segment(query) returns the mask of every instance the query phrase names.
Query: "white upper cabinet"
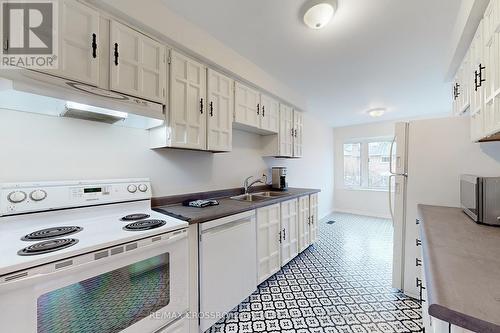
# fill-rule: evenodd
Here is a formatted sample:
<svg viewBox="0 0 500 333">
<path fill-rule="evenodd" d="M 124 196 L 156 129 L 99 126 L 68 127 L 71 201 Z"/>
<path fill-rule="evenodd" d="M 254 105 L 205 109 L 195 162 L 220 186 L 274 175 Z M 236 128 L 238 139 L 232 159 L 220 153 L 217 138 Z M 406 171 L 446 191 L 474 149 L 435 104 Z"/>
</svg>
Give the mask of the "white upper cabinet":
<svg viewBox="0 0 500 333">
<path fill-rule="evenodd" d="M 484 70 L 483 53 L 484 48 L 483 45 L 483 21 L 481 21 L 473 40 L 470 51 L 471 53 L 471 71 L 472 75 L 471 80 L 472 85 L 471 94 L 471 136 L 473 141 L 478 141 L 483 137 L 484 133 L 484 84 L 482 87 L 483 80 L 486 80 L 486 74 Z"/>
<path fill-rule="evenodd" d="M 261 94 L 261 108 L 260 113 L 261 117 L 260 122 L 260 128 L 266 131 L 277 133 L 279 132 L 279 102 L 276 100 L 264 94 Z"/>
<path fill-rule="evenodd" d="M 232 147 L 232 125 L 233 119 L 234 97 L 233 90 L 234 84 L 233 80 L 213 70 L 208 69 L 207 88 L 208 103 L 207 108 L 208 119 L 207 126 L 207 149 L 210 151 L 216 151 L 220 152 L 227 151 L 231 151 Z"/>
<path fill-rule="evenodd" d="M 280 121 L 279 144 L 279 151 L 278 155 L 285 157 L 293 157 L 293 140 L 295 131 L 293 125 L 293 110 L 291 107 L 281 104 L 280 107 Z"/>
<path fill-rule="evenodd" d="M 127 26 L 111 20 L 110 33 L 110 88 L 115 91 L 131 95 L 137 97 L 165 104 L 166 98 L 166 47 L 160 43 Z"/>
<path fill-rule="evenodd" d="M 46 70 L 44 72 L 61 77 L 92 85 L 97 86 L 99 82 L 99 71 L 101 48 L 104 46 L 99 43 L 99 20 L 100 16 L 97 11 L 74 0 L 65 0 L 59 2 L 58 12 L 60 25 L 58 37 L 59 49 L 58 61 L 59 68 L 55 70 Z"/>
<path fill-rule="evenodd" d="M 463 115 L 467 111 L 470 106 L 470 91 L 471 75 L 470 52 L 467 53 L 462 62 L 453 82 L 452 92 L 453 104 L 453 114 L 457 116 Z"/>
<path fill-rule="evenodd" d="M 302 157 L 303 155 L 303 116 L 302 112 L 301 112 L 294 110 L 293 115 L 293 124 L 294 122 L 293 129 L 293 157 Z"/>
<path fill-rule="evenodd" d="M 168 125 L 170 128 L 170 147 L 204 150 L 206 149 L 206 137 L 207 117 L 206 106 L 207 102 L 206 95 L 207 89 L 206 70 L 205 66 L 175 51 L 171 51 L 170 78 L 169 84 L 170 90 L 170 99 L 168 111 Z M 222 98 L 220 104 L 224 103 Z"/>
<path fill-rule="evenodd" d="M 289 262 L 289 261 L 297 256 L 298 252 L 298 202 L 297 198 L 292 200 L 286 201 L 281 203 L 281 265 L 283 266 Z"/>
<path fill-rule="evenodd" d="M 279 203 L 277 204 L 257 209 L 257 241 L 258 283 L 261 283 L 281 269 L 281 261 L 280 257 L 281 249 L 280 243 L 281 231 L 281 207 Z"/>
<path fill-rule="evenodd" d="M 235 86 L 235 112 L 234 119 L 235 123 L 250 127 L 259 128 L 260 126 L 261 113 L 260 93 L 255 90 L 244 85 L 236 81 Z"/>
</svg>

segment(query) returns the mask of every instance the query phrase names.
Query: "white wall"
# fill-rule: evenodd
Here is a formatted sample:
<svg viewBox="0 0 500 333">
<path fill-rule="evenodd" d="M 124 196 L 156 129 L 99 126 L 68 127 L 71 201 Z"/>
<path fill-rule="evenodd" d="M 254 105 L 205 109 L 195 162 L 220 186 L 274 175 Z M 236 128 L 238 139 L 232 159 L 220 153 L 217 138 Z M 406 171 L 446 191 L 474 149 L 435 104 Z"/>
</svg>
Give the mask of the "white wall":
<svg viewBox="0 0 500 333">
<path fill-rule="evenodd" d="M 335 150 L 335 191 L 334 195 L 335 201 L 334 206 L 336 211 L 371 216 L 390 218 L 388 198 L 388 192 L 375 190 L 360 190 L 348 189 L 344 187 L 343 178 L 344 167 L 343 162 L 343 144 L 347 141 L 354 139 L 366 138 L 391 137 L 394 135 L 394 122 L 385 122 L 381 123 L 375 123 L 337 128 L 334 129 Z"/>
<path fill-rule="evenodd" d="M 156 150 L 149 150 L 149 135 L 147 131 L 120 127 L 74 119 L 60 118 L 0 109 L 0 182 L 118 178 L 139 177 L 151 177 L 154 196 L 161 196 L 235 187 L 240 187 L 245 177 L 251 175 L 259 176 L 263 172 L 267 172 L 271 165 L 284 164 L 289 167 L 289 184 L 294 187 L 298 186 L 323 189 L 320 195 L 321 216 L 333 211 L 333 130 L 307 115 L 305 117 L 304 131 L 305 141 L 303 159 L 283 162 L 261 157 L 260 140 L 257 135 L 234 130 L 233 152 L 225 154 L 213 154 L 205 152 L 186 151 L 170 149 Z"/>
<path fill-rule="evenodd" d="M 406 250 L 407 265 L 405 276 L 405 291 L 415 289 L 415 259 L 417 252 L 414 239 L 418 237 L 417 228 L 415 221 L 417 217 L 417 204 L 423 204 L 460 207 L 459 178 L 461 174 L 474 174 L 484 176 L 500 176 L 500 142 L 477 144 L 470 142 L 470 124 L 469 117 L 462 117 L 414 121 L 410 123 L 408 185 L 407 199 Z"/>
</svg>

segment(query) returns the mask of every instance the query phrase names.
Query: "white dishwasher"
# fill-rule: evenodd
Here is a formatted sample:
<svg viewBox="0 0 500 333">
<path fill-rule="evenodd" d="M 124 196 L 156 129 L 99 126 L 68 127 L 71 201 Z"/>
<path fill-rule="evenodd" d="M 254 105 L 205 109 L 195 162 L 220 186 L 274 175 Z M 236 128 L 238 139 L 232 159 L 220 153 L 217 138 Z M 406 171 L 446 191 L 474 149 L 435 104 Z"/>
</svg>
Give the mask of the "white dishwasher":
<svg viewBox="0 0 500 333">
<path fill-rule="evenodd" d="M 199 256 L 200 316 L 200 332 L 204 332 L 219 320 L 223 314 L 227 313 L 255 291 L 257 287 L 257 262 L 256 239 L 256 226 L 255 211 L 251 211 L 200 224 L 199 232 Z"/>
</svg>

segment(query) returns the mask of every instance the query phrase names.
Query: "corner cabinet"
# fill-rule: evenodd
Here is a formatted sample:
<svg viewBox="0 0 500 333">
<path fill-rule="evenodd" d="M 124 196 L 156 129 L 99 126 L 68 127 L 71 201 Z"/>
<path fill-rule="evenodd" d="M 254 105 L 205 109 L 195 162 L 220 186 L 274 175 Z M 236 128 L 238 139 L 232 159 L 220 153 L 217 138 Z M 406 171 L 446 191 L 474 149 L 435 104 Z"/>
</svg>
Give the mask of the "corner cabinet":
<svg viewBox="0 0 500 333">
<path fill-rule="evenodd" d="M 207 82 L 207 115 L 207 150 L 217 152 L 231 151 L 232 147 L 232 132 L 233 114 L 234 102 L 233 93 L 234 81 L 228 77 L 208 68 L 207 75 L 208 77 Z"/>
<path fill-rule="evenodd" d="M 111 21 L 110 30 L 110 88 L 111 90 L 165 104 L 166 98 L 166 47 L 162 44 L 143 34 L 125 25 L 115 21 Z"/>
</svg>

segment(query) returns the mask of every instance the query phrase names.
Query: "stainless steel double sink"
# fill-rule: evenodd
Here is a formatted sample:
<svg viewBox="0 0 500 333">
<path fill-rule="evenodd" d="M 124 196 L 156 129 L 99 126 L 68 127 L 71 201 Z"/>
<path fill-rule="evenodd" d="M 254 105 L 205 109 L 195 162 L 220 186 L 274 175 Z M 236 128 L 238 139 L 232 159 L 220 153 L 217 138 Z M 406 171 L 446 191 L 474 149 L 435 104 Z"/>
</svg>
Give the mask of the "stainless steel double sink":
<svg viewBox="0 0 500 333">
<path fill-rule="evenodd" d="M 275 197 L 279 197 L 288 195 L 288 193 L 283 192 L 267 191 L 265 192 L 261 192 L 249 194 L 244 194 L 236 196 L 230 197 L 230 199 L 241 201 L 251 202 L 262 201 L 271 199 Z"/>
</svg>

